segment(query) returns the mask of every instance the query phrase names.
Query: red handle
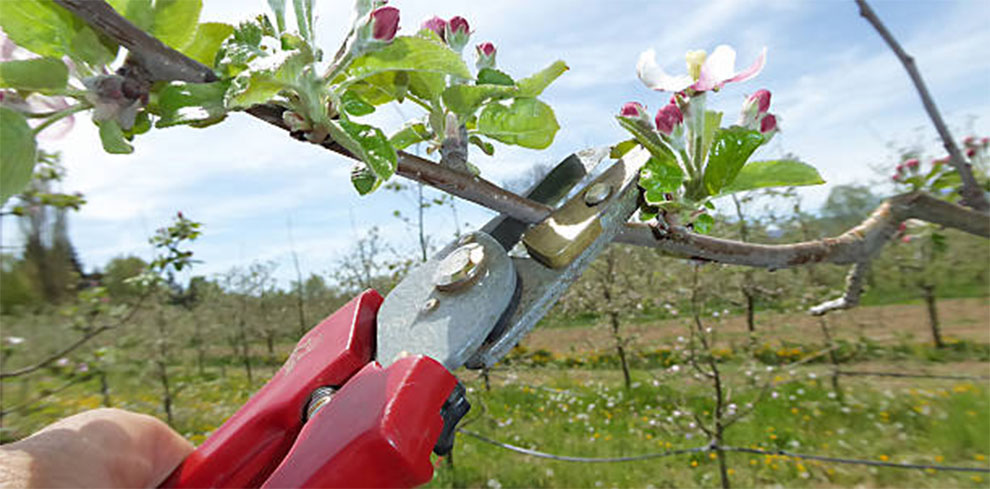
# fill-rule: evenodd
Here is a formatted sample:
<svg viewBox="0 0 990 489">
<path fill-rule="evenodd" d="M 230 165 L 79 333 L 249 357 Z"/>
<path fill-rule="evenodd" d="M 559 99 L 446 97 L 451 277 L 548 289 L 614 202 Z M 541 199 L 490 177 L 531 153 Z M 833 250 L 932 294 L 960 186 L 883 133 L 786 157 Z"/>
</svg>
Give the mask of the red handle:
<svg viewBox="0 0 990 489">
<path fill-rule="evenodd" d="M 319 386 L 343 386 L 351 376 L 370 361 L 374 350 L 376 312 L 384 299 L 376 292 L 370 289 L 358 296 L 312 329 L 303 337 L 278 373 L 239 410 L 188 457 L 161 486 L 169 488 L 213 487 L 258 487 L 268 478 L 289 451 L 302 426 L 301 417 L 310 393 Z"/>
<path fill-rule="evenodd" d="M 327 404 L 306 423 L 285 459 L 263 486 L 267 488 L 336 487 L 414 487 L 431 480 L 433 473 L 430 454 L 444 426 L 440 410 L 458 381 L 439 363 L 427 356 L 405 357 L 384 369 L 376 363 L 370 363 L 346 383 Z"/>
</svg>

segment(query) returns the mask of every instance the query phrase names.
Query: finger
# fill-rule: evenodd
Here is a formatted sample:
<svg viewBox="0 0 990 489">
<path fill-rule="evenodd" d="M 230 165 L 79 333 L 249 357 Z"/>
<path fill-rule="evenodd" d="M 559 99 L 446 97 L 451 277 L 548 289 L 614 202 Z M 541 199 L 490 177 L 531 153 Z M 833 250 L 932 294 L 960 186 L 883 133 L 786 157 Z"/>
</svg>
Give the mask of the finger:
<svg viewBox="0 0 990 489">
<path fill-rule="evenodd" d="M 7 459 L 22 466 L 27 462 L 21 486 L 32 487 L 102 487 L 125 488 L 154 487 L 161 483 L 169 474 L 193 449 L 191 444 L 158 419 L 150 416 L 114 409 L 99 409 L 86 412 L 61 420 L 22 440 L 3 447 Z"/>
</svg>

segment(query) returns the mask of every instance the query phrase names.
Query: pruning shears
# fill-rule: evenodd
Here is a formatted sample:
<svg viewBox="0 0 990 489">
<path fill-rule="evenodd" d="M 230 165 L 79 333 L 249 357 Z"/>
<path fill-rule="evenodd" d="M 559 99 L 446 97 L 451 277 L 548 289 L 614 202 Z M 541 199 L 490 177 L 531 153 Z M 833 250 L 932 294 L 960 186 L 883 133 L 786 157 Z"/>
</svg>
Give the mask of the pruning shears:
<svg viewBox="0 0 990 489">
<path fill-rule="evenodd" d="M 445 455 L 452 449 L 457 423 L 471 408 L 464 389 L 452 372 L 462 366 L 475 369 L 491 366 L 503 357 L 527 334 L 595 258 L 609 244 L 636 209 L 639 196 L 637 177 L 650 156 L 644 149 L 634 149 L 597 174 L 591 171 L 610 155 L 608 148 L 583 150 L 568 157 L 525 194 L 527 198 L 551 206 L 563 200 L 543 221 L 530 225 L 500 214 L 480 229 L 447 245 L 428 261 L 409 273 L 384 299 L 373 289 L 360 294 L 304 335 L 275 376 L 186 459 L 161 487 L 413 487 L 429 481 L 433 473 L 430 452 Z"/>
</svg>

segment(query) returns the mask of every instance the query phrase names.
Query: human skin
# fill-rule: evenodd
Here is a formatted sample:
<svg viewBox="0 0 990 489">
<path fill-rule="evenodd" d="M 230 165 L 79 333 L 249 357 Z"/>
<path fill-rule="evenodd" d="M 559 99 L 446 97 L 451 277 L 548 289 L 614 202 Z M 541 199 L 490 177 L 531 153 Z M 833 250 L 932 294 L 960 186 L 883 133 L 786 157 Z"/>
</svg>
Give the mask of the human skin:
<svg viewBox="0 0 990 489">
<path fill-rule="evenodd" d="M 156 488 L 193 449 L 192 445 L 161 421 L 153 417 L 117 409 L 97 409 L 78 414 L 53 423 L 27 438 L 0 447 L 0 488 Z"/>
</svg>

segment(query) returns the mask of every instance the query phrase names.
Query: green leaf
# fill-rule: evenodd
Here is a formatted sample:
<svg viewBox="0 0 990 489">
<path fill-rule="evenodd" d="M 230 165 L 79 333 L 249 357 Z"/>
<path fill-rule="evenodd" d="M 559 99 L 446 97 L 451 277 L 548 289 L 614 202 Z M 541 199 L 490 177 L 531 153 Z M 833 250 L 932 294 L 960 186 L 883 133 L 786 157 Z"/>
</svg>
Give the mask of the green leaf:
<svg viewBox="0 0 990 489">
<path fill-rule="evenodd" d="M 169 46 L 179 50 L 190 44 L 195 35 L 202 6 L 201 0 L 156 0 L 154 6 L 154 14 L 151 32 L 154 36 Z"/>
<path fill-rule="evenodd" d="M 397 157 L 396 152 L 380 129 L 369 125 L 356 123 L 343 119 L 331 121 L 329 129 L 332 137 L 346 149 L 366 163 L 374 174 L 383 180 L 387 180 L 394 174 L 397 163 Z"/>
<path fill-rule="evenodd" d="M 215 66 L 217 54 L 222 44 L 232 33 L 234 29 L 231 25 L 220 23 L 209 22 L 199 24 L 192 41 L 182 49 L 182 53 L 209 67 Z"/>
<path fill-rule="evenodd" d="M 133 152 L 133 147 L 127 141 L 121 128 L 115 120 L 110 119 L 99 123 L 99 133 L 104 150 L 108 153 L 115 154 L 129 154 Z"/>
<path fill-rule="evenodd" d="M 609 158 L 614 159 L 618 159 L 620 158 L 634 148 L 639 143 L 634 139 L 628 139 L 630 140 L 623 141 L 612 146 L 610 150 Z"/>
<path fill-rule="evenodd" d="M 65 88 L 68 80 L 68 70 L 65 64 L 60 60 L 51 58 L 38 58 L 34 59 L 9 61 L 0 63 L 0 87 L 29 91 L 55 90 Z"/>
<path fill-rule="evenodd" d="M 765 142 L 759 131 L 747 129 L 739 126 L 733 126 L 717 131 L 708 156 L 708 162 L 705 168 L 703 179 L 704 186 L 709 195 L 718 195 L 721 189 L 733 183 L 737 175 L 753 152 Z"/>
<path fill-rule="evenodd" d="M 0 106 L 0 206 L 4 205 L 10 197 L 21 192 L 30 180 L 36 160 L 37 147 L 33 132 L 23 115 L 13 110 Z"/>
<path fill-rule="evenodd" d="M 389 139 L 390 144 L 397 150 L 402 150 L 412 145 L 429 139 L 432 135 L 423 122 L 408 124 L 399 131 L 392 135 Z"/>
<path fill-rule="evenodd" d="M 366 195 L 377 189 L 383 182 L 363 161 L 356 161 L 351 170 L 351 181 L 354 188 L 358 191 L 359 195 Z"/>
<path fill-rule="evenodd" d="M 276 23 L 279 33 L 286 31 L 285 14 L 285 0 L 268 0 L 268 4 L 276 18 Z"/>
<path fill-rule="evenodd" d="M 151 31 L 154 20 L 154 13 L 151 0 L 108 0 L 108 3 L 120 14 L 140 29 L 146 31 Z"/>
<path fill-rule="evenodd" d="M 224 97 L 231 81 L 220 81 L 211 83 L 190 83 L 174 82 L 162 89 L 159 93 L 156 112 L 160 117 L 155 126 L 161 128 L 184 124 L 196 127 L 204 127 L 222 121 L 226 116 L 227 112 L 224 103 Z"/>
<path fill-rule="evenodd" d="M 375 107 L 362 98 L 352 90 L 347 90 L 341 98 L 341 108 L 350 115 L 357 116 L 369 115 L 375 111 Z"/>
<path fill-rule="evenodd" d="M 477 129 L 480 133 L 493 139 L 506 143 L 534 149 L 544 149 L 552 143 L 559 126 L 553 111 L 547 104 L 534 98 L 517 98 L 509 105 L 499 102 L 493 102 L 484 106 L 478 118 Z"/>
<path fill-rule="evenodd" d="M 110 57 L 107 48 L 101 44 L 99 37 L 83 22 L 51 0 L 14 0 L 0 2 L 0 27 L 12 42 L 43 57 L 58 58 L 67 55 L 91 64 L 98 64 L 102 60 Z"/>
<path fill-rule="evenodd" d="M 459 55 L 450 50 L 446 45 L 418 36 L 399 36 L 382 48 L 364 55 L 356 59 L 345 72 L 347 79 L 345 83 L 352 83 L 380 73 L 392 71 L 410 71 L 458 76 L 466 79 L 471 77 L 469 70 Z"/>
<path fill-rule="evenodd" d="M 558 60 L 546 68 L 529 77 L 519 80 L 518 85 L 521 97 L 535 97 L 541 94 L 546 87 L 562 74 L 570 68 L 562 61 Z"/>
<path fill-rule="evenodd" d="M 269 72 L 255 72 L 247 71 L 240 74 L 232 81 L 230 90 L 226 93 L 225 104 L 231 109 L 245 109 L 257 104 L 266 103 L 286 87 L 285 83 L 279 80 Z"/>
<path fill-rule="evenodd" d="M 658 134 L 649 123 L 637 119 L 620 116 L 616 117 L 620 125 L 633 135 L 635 140 L 650 152 L 652 156 L 661 161 L 672 161 L 676 163 L 676 157 L 672 149 L 660 138 Z"/>
<path fill-rule="evenodd" d="M 715 223 L 714 219 L 710 214 L 704 213 L 697 216 L 693 222 L 693 228 L 697 233 L 704 234 L 709 234 L 711 230 Z"/>
<path fill-rule="evenodd" d="M 768 187 L 779 187 L 817 185 L 825 183 L 816 169 L 808 164 L 795 160 L 782 159 L 784 160 L 754 161 L 746 164 L 739 172 L 733 182 L 722 189 L 719 195 L 727 195 L 732 193 Z"/>
<path fill-rule="evenodd" d="M 515 86 L 493 85 L 488 85 L 452 85 L 443 91 L 442 98 L 446 107 L 459 115 L 471 115 L 483 104 L 492 100 L 501 100 L 514 97 L 519 91 Z"/>
<path fill-rule="evenodd" d="M 479 85 L 501 85 L 515 87 L 515 81 L 507 74 L 498 70 L 490 68 L 483 68 L 478 72 L 476 84 Z"/>
<path fill-rule="evenodd" d="M 299 31 L 303 38 L 312 44 L 313 38 L 312 28 L 313 24 L 312 5 L 312 0 L 293 0 L 293 5 Z"/>
<path fill-rule="evenodd" d="M 108 38 L 102 37 L 93 30 L 89 28 L 83 28 L 78 30 L 73 40 L 72 52 L 70 56 L 87 64 L 94 67 L 100 67 L 109 64 L 115 59 L 119 46 Z"/>
<path fill-rule="evenodd" d="M 248 63 L 259 57 L 263 57 L 269 54 L 259 48 L 264 34 L 262 28 L 255 22 L 243 22 L 234 29 L 232 36 L 223 43 L 218 53 L 219 61 L 216 66 L 222 73 L 229 77 L 235 76 L 247 69 Z"/>
<path fill-rule="evenodd" d="M 720 126 L 723 115 L 721 112 L 710 111 L 706 111 L 705 114 L 704 128 L 702 132 L 701 146 L 699 154 L 704 155 L 710 154 L 709 153 L 712 142 L 713 144 L 714 137 Z"/>
<path fill-rule="evenodd" d="M 469 143 L 473 144 L 484 152 L 486 155 L 491 156 L 494 154 L 495 150 L 494 145 L 491 143 L 482 139 L 482 138 L 476 135 L 471 135 L 469 138 Z"/>
<path fill-rule="evenodd" d="M 679 165 L 669 162 L 664 162 L 652 156 L 641 170 L 639 184 L 644 190 L 644 198 L 648 204 L 655 205 L 667 202 L 665 194 L 677 192 L 683 181 L 684 175 Z"/>
</svg>

